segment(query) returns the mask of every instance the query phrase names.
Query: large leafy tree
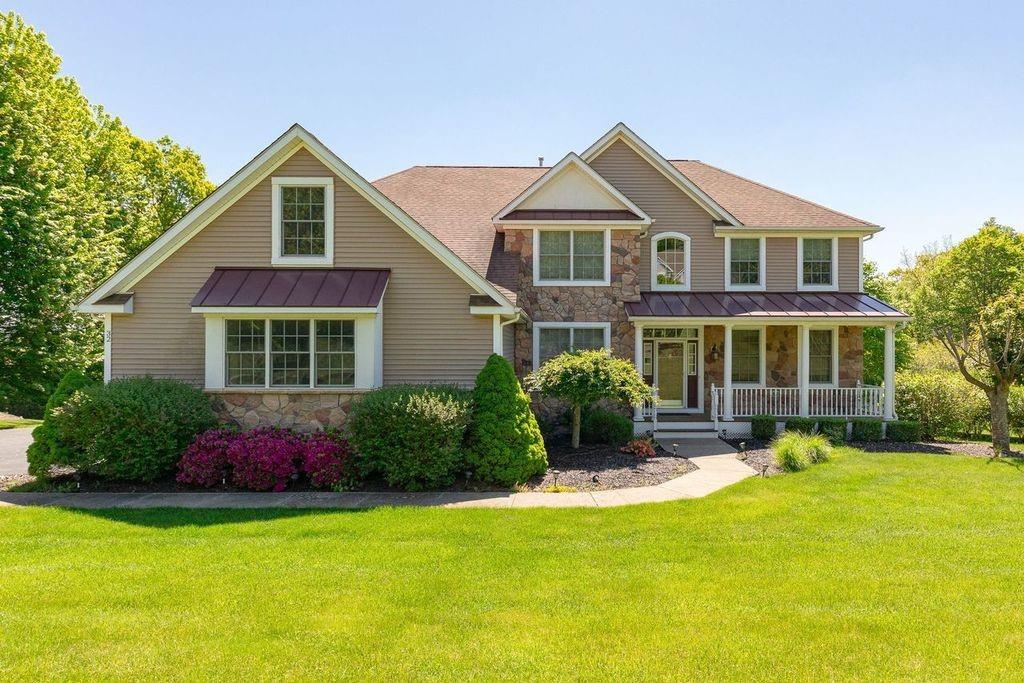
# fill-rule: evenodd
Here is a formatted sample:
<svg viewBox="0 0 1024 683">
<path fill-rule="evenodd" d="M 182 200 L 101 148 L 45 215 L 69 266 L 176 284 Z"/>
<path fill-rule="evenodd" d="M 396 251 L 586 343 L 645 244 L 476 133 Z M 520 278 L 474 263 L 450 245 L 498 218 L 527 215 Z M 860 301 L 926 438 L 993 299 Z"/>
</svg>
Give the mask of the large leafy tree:
<svg viewBox="0 0 1024 683">
<path fill-rule="evenodd" d="M 27 415 L 38 414 L 59 377 L 68 369 L 88 367 L 101 356 L 100 321 L 74 313 L 75 303 L 212 189 L 198 156 L 166 138 L 153 142 L 138 139 L 120 121 L 88 103 L 73 79 L 60 75 L 60 60 L 41 34 L 13 13 L 0 15 L 0 409 Z"/>
<path fill-rule="evenodd" d="M 1009 451 L 1008 402 L 1010 388 L 1024 379 L 1024 235 L 991 219 L 977 233 L 944 252 L 919 256 L 914 267 L 905 272 L 901 286 L 918 335 L 921 339 L 935 339 L 945 348 L 966 380 L 983 390 L 989 399 L 993 448 L 998 455 Z"/>
<path fill-rule="evenodd" d="M 863 335 L 864 353 L 863 379 L 866 383 L 872 385 L 881 385 L 884 380 L 884 330 L 880 328 L 865 328 Z M 864 265 L 864 289 L 866 293 L 884 302 L 898 307 L 898 271 L 888 273 L 882 272 L 874 262 L 866 261 Z M 897 371 L 909 367 L 913 359 L 914 349 L 912 334 L 905 327 L 896 329 L 895 338 L 895 366 Z"/>
</svg>

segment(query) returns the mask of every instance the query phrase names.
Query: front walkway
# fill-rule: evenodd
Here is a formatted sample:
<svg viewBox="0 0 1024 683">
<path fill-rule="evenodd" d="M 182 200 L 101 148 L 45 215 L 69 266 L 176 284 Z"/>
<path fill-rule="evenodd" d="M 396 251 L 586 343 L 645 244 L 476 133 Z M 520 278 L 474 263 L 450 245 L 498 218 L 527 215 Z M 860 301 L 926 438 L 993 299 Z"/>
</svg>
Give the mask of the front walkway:
<svg viewBox="0 0 1024 683">
<path fill-rule="evenodd" d="M 32 435 L 33 427 L 17 428 L 0 430 L 0 476 L 11 476 L 28 474 L 28 465 L 26 455 L 27 448 L 32 442 Z"/>
<path fill-rule="evenodd" d="M 427 492 L 421 493 L 323 492 L 269 493 L 248 492 L 230 493 L 0 493 L 0 506 L 48 506 L 91 509 L 176 507 L 189 508 L 368 508 L 386 506 L 480 507 L 499 508 L 552 507 L 609 507 L 702 497 L 755 474 L 753 469 L 736 459 L 734 449 L 718 439 L 691 439 L 679 444 L 679 453 L 688 457 L 699 469 L 655 486 L 588 492 L 560 493 L 528 492 Z"/>
</svg>

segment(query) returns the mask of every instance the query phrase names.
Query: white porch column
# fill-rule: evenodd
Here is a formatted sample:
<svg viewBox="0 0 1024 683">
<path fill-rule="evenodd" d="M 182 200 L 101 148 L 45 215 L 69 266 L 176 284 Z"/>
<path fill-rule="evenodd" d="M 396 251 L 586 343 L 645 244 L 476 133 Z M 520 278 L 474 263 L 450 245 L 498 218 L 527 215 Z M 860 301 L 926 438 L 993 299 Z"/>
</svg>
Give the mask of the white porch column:
<svg viewBox="0 0 1024 683">
<path fill-rule="evenodd" d="M 884 398 L 883 415 L 885 420 L 895 420 L 894 399 L 895 351 L 894 325 L 887 325 L 884 329 L 885 333 L 884 338 Z"/>
<path fill-rule="evenodd" d="M 634 340 L 635 363 L 638 373 L 643 374 L 643 326 L 638 323 L 634 323 L 634 331 L 635 335 Z M 634 406 L 633 415 L 634 421 L 642 421 L 642 406 Z"/>
<path fill-rule="evenodd" d="M 798 368 L 799 405 L 800 416 L 809 416 L 809 327 L 801 324 L 798 328 L 799 343 L 798 354 Z"/>
<path fill-rule="evenodd" d="M 501 315 L 492 315 L 492 354 L 503 355 L 503 329 L 501 323 Z"/>
<path fill-rule="evenodd" d="M 733 415 L 732 372 L 732 365 L 733 329 L 731 325 L 726 325 L 724 329 L 723 372 L 723 416 L 725 420 L 733 420 Z"/>
</svg>

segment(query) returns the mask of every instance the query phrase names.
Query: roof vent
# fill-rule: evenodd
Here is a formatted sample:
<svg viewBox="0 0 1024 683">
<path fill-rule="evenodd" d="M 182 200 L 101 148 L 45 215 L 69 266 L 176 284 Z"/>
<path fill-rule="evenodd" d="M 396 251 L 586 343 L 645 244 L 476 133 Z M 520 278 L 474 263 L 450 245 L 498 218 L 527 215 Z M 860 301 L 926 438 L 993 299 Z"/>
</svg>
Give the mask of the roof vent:
<svg viewBox="0 0 1024 683">
<path fill-rule="evenodd" d="M 539 156 L 538 159 L 538 165 L 539 167 L 543 167 L 544 165 L 544 158 L 543 156 Z"/>
</svg>

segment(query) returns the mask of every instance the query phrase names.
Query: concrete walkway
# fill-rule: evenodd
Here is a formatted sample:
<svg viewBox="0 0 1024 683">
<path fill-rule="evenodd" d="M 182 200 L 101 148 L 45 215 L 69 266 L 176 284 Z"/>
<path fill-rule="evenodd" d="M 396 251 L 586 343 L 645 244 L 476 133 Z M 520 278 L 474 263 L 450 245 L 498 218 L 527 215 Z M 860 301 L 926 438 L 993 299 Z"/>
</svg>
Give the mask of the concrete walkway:
<svg viewBox="0 0 1024 683">
<path fill-rule="evenodd" d="M 658 485 L 601 491 L 564 493 L 524 492 L 518 493 L 498 492 L 368 493 L 360 492 L 230 493 L 0 493 L 0 506 L 48 506 L 91 509 L 176 507 L 189 508 L 368 508 L 386 506 L 478 507 L 499 508 L 558 507 L 609 507 L 702 497 L 755 474 L 754 470 L 735 458 L 735 450 L 718 439 L 691 439 L 677 442 L 679 453 L 687 456 L 698 469 Z"/>
<path fill-rule="evenodd" d="M 0 430 L 0 476 L 25 475 L 28 471 L 26 452 L 32 441 L 31 433 L 35 427 Z"/>
</svg>

